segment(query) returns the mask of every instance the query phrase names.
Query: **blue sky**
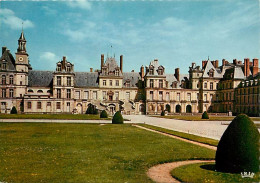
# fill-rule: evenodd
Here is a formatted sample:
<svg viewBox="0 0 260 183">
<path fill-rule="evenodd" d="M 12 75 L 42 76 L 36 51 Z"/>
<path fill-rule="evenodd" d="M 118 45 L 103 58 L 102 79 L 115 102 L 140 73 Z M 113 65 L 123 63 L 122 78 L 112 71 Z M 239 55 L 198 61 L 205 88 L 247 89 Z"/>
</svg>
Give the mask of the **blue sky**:
<svg viewBox="0 0 260 183">
<path fill-rule="evenodd" d="M 21 2 L 5 1 L 0 2 L 0 46 L 7 46 L 13 54 L 16 52 L 18 39 L 24 22 L 24 31 L 27 42 L 27 48 L 30 58 L 30 62 L 34 70 L 54 70 L 57 62 L 65 55 L 75 66 L 75 71 L 89 71 L 90 66 L 96 69 L 100 69 L 100 54 L 114 55 L 118 61 L 120 54 L 124 55 L 124 71 L 139 70 L 141 65 L 148 65 L 154 58 L 159 59 L 159 63 L 165 67 L 167 73 L 173 73 L 175 68 L 179 67 L 182 73 L 187 73 L 192 61 L 201 65 L 201 61 L 208 58 L 220 61 L 224 58 L 231 62 L 235 58 L 239 60 L 246 58 L 260 58 L 260 34 L 259 0 L 235 0 L 221 1 L 202 0 L 142 1 L 70 1 L 69 2 L 59 1 L 27 1 Z"/>
</svg>

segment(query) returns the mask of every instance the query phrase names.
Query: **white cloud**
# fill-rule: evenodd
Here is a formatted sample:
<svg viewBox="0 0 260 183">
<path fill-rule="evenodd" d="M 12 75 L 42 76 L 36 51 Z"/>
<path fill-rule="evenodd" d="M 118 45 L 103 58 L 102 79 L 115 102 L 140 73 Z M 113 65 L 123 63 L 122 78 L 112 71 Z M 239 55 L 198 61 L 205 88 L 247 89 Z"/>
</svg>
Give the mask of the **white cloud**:
<svg viewBox="0 0 260 183">
<path fill-rule="evenodd" d="M 51 52 L 43 52 L 40 56 L 40 60 L 47 63 L 55 63 L 59 61 L 58 57 L 53 53 Z"/>
<path fill-rule="evenodd" d="M 51 8 L 47 6 L 43 6 L 42 9 L 43 9 L 45 14 L 48 15 L 56 15 L 57 13 L 57 11 L 53 8 Z"/>
<path fill-rule="evenodd" d="M 22 24 L 23 22 L 23 27 L 24 29 L 29 28 L 35 27 L 34 26 L 34 24 L 29 20 L 24 20 L 14 15 L 16 14 L 12 11 L 13 10 L 8 9 L 0 9 L 1 10 L 0 13 L 0 21 L 7 25 L 12 29 L 18 30 L 22 28 Z"/>
<path fill-rule="evenodd" d="M 91 3 L 89 1 L 85 0 L 75 0 L 77 1 L 73 1 L 67 2 L 67 5 L 73 8 L 78 8 L 88 10 L 92 9 L 91 8 Z"/>
</svg>

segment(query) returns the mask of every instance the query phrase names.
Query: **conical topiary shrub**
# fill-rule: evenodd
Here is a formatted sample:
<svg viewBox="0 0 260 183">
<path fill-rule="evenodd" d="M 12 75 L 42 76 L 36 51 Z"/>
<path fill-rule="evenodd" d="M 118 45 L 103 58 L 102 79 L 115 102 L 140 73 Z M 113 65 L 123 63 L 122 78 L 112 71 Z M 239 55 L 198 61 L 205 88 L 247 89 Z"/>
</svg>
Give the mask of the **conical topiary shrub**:
<svg viewBox="0 0 260 183">
<path fill-rule="evenodd" d="M 108 115 L 106 111 L 104 109 L 100 114 L 100 118 L 108 118 Z"/>
<path fill-rule="evenodd" d="M 165 111 L 163 110 L 162 109 L 161 116 L 165 116 Z"/>
<path fill-rule="evenodd" d="M 16 107 L 13 106 L 10 113 L 13 114 L 17 114 L 17 110 Z"/>
<path fill-rule="evenodd" d="M 221 138 L 219 143 L 217 147 L 216 156 L 216 171 L 235 173 L 246 172 L 259 172 L 259 133 L 254 123 L 248 116 L 244 114 L 240 114 L 235 118 L 233 120 L 228 127 Z"/>
<path fill-rule="evenodd" d="M 209 119 L 209 117 L 206 111 L 202 114 L 202 119 Z"/>
<path fill-rule="evenodd" d="M 112 120 L 112 124 L 123 124 L 123 118 L 120 111 L 117 111 L 114 115 Z"/>
</svg>

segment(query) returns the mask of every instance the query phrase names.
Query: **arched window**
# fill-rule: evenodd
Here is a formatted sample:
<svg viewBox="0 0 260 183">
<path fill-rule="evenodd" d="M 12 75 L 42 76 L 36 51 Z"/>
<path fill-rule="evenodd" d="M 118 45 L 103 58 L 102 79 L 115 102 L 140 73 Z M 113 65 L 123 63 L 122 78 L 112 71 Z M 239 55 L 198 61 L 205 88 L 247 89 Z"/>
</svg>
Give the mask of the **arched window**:
<svg viewBox="0 0 260 183">
<path fill-rule="evenodd" d="M 37 93 L 43 93 L 43 91 L 42 90 L 38 90 Z"/>
<path fill-rule="evenodd" d="M 6 76 L 4 75 L 2 75 L 2 84 L 5 85 L 6 83 Z"/>
<path fill-rule="evenodd" d="M 31 89 L 28 90 L 29 93 L 33 93 L 33 90 Z"/>
</svg>

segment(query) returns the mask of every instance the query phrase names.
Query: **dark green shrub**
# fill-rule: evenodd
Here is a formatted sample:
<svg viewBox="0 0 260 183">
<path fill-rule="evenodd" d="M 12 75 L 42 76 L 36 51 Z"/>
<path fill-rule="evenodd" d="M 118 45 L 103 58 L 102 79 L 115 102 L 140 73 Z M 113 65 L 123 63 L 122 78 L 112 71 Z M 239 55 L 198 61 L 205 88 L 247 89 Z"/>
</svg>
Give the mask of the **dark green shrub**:
<svg viewBox="0 0 260 183">
<path fill-rule="evenodd" d="M 163 110 L 162 109 L 161 116 L 165 116 L 165 111 Z"/>
<path fill-rule="evenodd" d="M 202 119 L 209 119 L 209 117 L 206 111 L 202 114 Z"/>
<path fill-rule="evenodd" d="M 100 114 L 100 118 L 108 118 L 108 115 L 106 111 L 104 109 Z"/>
<path fill-rule="evenodd" d="M 112 120 L 112 124 L 123 124 L 123 120 L 124 121 L 120 111 L 117 111 L 114 115 Z"/>
<path fill-rule="evenodd" d="M 88 107 L 86 111 L 86 114 L 98 114 L 98 110 L 96 109 L 95 105 L 94 105 L 90 103 L 89 105 L 88 103 Z"/>
<path fill-rule="evenodd" d="M 259 133 L 255 125 L 251 119 L 247 115 L 243 114 L 239 114 L 238 116 L 234 118 L 222 136 L 219 143 L 217 147 L 216 156 L 216 171 L 235 173 L 246 172 L 259 172 Z"/>
<path fill-rule="evenodd" d="M 17 114 L 17 110 L 16 107 L 13 106 L 11 110 L 11 114 Z"/>
</svg>

